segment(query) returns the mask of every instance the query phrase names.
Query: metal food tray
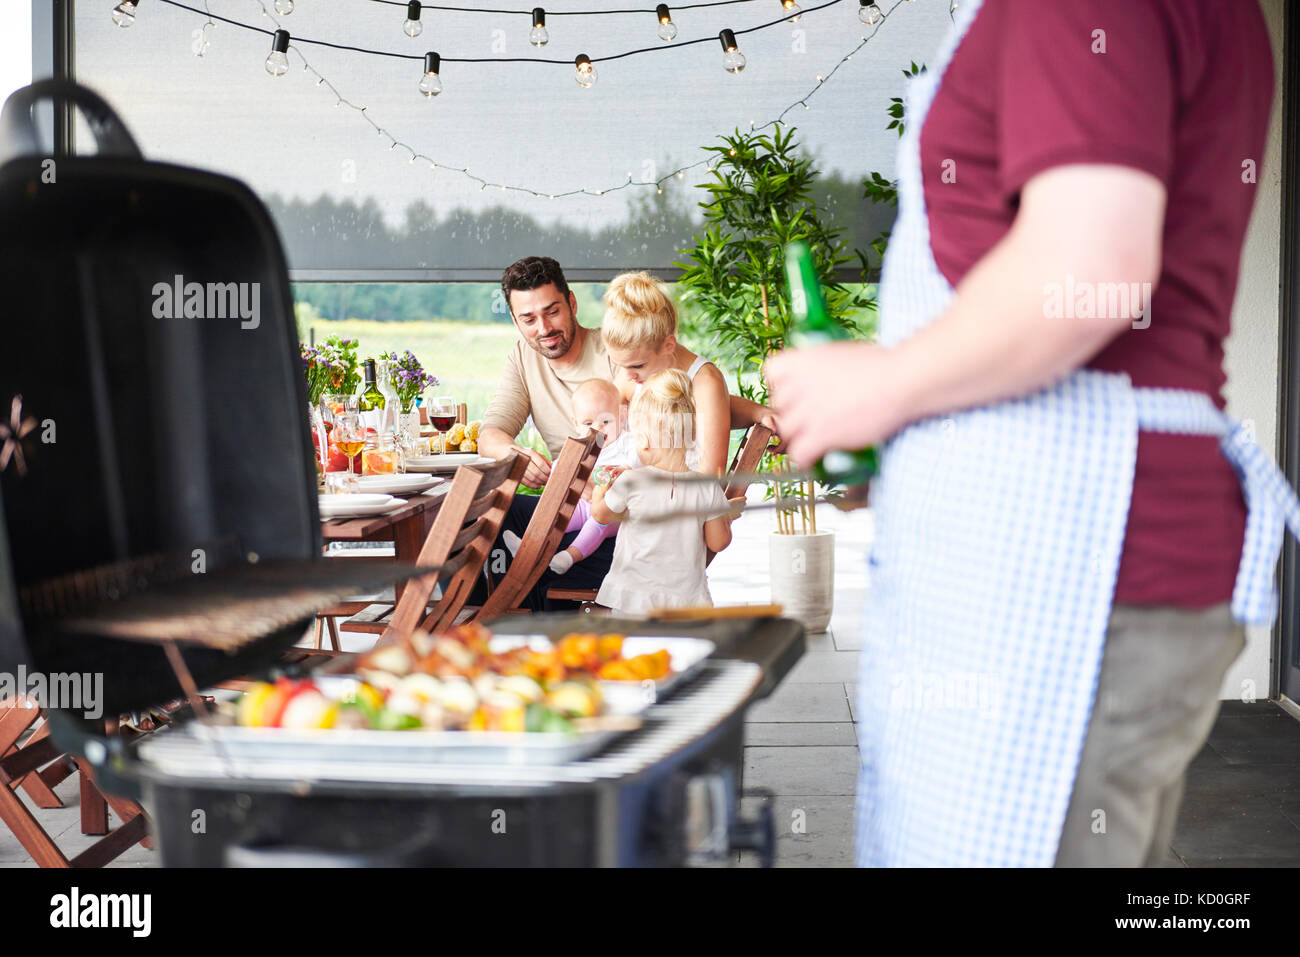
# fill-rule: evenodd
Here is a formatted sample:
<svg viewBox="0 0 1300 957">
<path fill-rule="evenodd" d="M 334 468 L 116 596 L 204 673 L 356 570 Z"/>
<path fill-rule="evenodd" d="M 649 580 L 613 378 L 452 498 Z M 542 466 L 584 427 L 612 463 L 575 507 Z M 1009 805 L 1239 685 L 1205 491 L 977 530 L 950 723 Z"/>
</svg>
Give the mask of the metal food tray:
<svg viewBox="0 0 1300 957">
<path fill-rule="evenodd" d="M 386 730 L 358 729 L 306 729 L 260 728 L 192 722 L 171 732 L 210 744 L 217 755 L 234 760 L 297 760 L 309 754 L 318 762 L 355 764 L 406 763 L 557 765 L 589 757 L 620 736 L 640 727 L 639 719 L 617 728 L 575 733 L 538 732 Z M 608 715 L 637 718 L 653 703 L 653 695 L 646 695 L 639 686 L 621 683 L 622 687 L 603 687 Z M 317 676 L 313 681 L 329 698 L 340 698 L 345 683 L 360 680 L 349 676 Z"/>
<path fill-rule="evenodd" d="M 645 695 L 650 703 L 668 696 L 681 684 L 692 679 L 716 650 L 715 643 L 707 639 L 682 636 L 641 636 L 629 635 L 624 638 L 622 649 L 623 657 L 632 657 L 665 649 L 669 651 L 671 673 L 653 683 L 653 689 L 644 682 L 601 680 L 602 689 L 606 694 L 619 693 L 612 689 L 645 688 L 651 693 Z M 498 653 L 525 645 L 537 651 L 549 650 L 555 644 L 550 637 L 542 635 L 498 635 L 489 640 L 489 650 Z"/>
</svg>

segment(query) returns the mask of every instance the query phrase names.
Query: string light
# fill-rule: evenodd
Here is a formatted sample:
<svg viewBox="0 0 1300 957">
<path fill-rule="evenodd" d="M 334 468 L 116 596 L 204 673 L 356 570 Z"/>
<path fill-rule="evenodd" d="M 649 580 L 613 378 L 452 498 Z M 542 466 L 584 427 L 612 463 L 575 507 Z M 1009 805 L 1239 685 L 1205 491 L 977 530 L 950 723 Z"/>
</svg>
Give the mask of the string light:
<svg viewBox="0 0 1300 957">
<path fill-rule="evenodd" d="M 128 28 L 134 23 L 135 19 L 137 4 L 136 0 L 123 0 L 115 6 L 112 12 L 112 18 L 114 23 L 120 28 Z"/>
<path fill-rule="evenodd" d="M 656 15 L 659 23 L 657 33 L 660 39 L 666 42 L 672 41 L 678 35 L 678 27 L 672 22 L 669 7 L 661 3 L 656 8 Z"/>
<path fill-rule="evenodd" d="M 719 34 L 719 40 L 724 51 L 723 67 L 727 72 L 737 75 L 745 68 L 746 58 L 739 52 L 734 32 L 729 29 L 723 29 Z"/>
<path fill-rule="evenodd" d="M 403 24 L 403 31 L 409 38 L 416 38 L 422 33 L 423 27 L 421 20 L 421 3 L 417 0 L 410 0 L 407 5 L 407 16 Z"/>
<path fill-rule="evenodd" d="M 780 0 L 782 8 L 789 14 L 789 22 L 793 23 L 798 22 L 801 9 L 798 3 L 793 0 Z"/>
<path fill-rule="evenodd" d="M 859 0 L 859 4 L 858 17 L 861 22 L 869 26 L 873 26 L 880 22 L 883 15 L 881 10 L 877 3 L 872 0 Z"/>
<path fill-rule="evenodd" d="M 368 55 L 420 60 L 422 55 L 400 53 L 390 50 L 374 49 L 300 36 L 295 36 L 295 46 L 318 45 Z M 573 61 L 535 57 L 502 57 L 444 57 L 446 62 L 465 63 L 501 63 L 568 64 Z M 662 45 L 635 49 L 600 57 L 591 58 L 593 64 L 664 50 Z M 738 31 L 731 31 L 734 37 L 757 32 L 785 23 L 788 18 L 780 17 L 771 21 Z M 212 19 L 243 28 L 267 33 L 271 32 L 231 18 L 209 14 Z M 562 11 L 552 15 L 598 15 L 649 11 L 610 10 L 606 11 Z M 545 10 L 539 7 L 533 10 L 535 28 L 540 27 L 549 43 L 549 34 L 545 33 Z M 159 0 L 169 5 L 195 13 L 204 13 L 195 7 L 178 0 Z M 842 0 L 826 0 L 816 6 L 803 10 L 802 13 L 819 11 L 838 4 Z M 715 0 L 687 7 L 703 7 L 750 1 L 746 0 Z M 674 46 L 684 46 L 709 42 L 711 37 L 705 36 L 681 42 Z M 519 11 L 492 11 L 485 8 L 468 9 L 447 7 L 462 12 L 498 12 L 507 13 Z M 264 2 L 257 0 L 264 18 L 271 17 Z M 406 0 L 372 0 L 378 2 L 398 4 Z M 411 0 L 411 6 L 435 6 L 431 4 L 419 4 L 419 0 Z M 122 0 L 135 3 L 139 0 Z"/>
<path fill-rule="evenodd" d="M 277 13 L 283 16 L 291 14 L 294 9 L 294 0 L 275 0 L 273 7 Z"/>
<path fill-rule="evenodd" d="M 272 44 L 272 51 L 265 60 L 265 67 L 268 73 L 274 77 L 282 76 L 288 72 L 288 61 L 286 56 L 290 41 L 290 33 L 282 29 L 278 29 L 273 33 Z"/>
<path fill-rule="evenodd" d="M 594 85 L 597 79 L 597 73 L 589 57 L 585 54 L 579 54 L 575 59 L 575 81 L 584 88 L 589 88 Z"/>
<path fill-rule="evenodd" d="M 368 113 L 368 107 L 348 100 L 333 83 L 316 70 L 303 54 L 302 43 L 313 43 L 330 46 L 338 46 L 299 37 L 293 41 L 294 51 L 303 60 L 304 70 L 316 78 L 316 86 L 325 86 L 335 98 L 335 109 L 346 107 L 353 110 L 373 128 L 379 136 L 390 136 L 390 151 L 399 146 L 411 153 L 413 159 L 427 159 L 431 170 L 444 170 L 462 175 L 478 184 L 481 192 L 491 185 L 506 190 L 527 194 L 539 199 L 544 197 L 550 200 L 580 195 L 601 196 L 630 187 L 654 186 L 662 194 L 662 184 L 674 176 L 683 180 L 686 172 L 703 166 L 707 173 L 714 174 L 716 162 L 711 159 L 703 159 L 686 164 L 656 181 L 628 181 L 604 189 L 594 190 L 586 186 L 556 193 L 551 193 L 522 186 L 491 183 L 471 172 L 468 167 L 445 164 L 418 152 L 411 147 L 388 134 Z M 825 81 L 829 81 L 849 57 L 844 57 L 824 76 L 818 75 L 818 85 L 806 92 L 803 98 L 794 100 L 774 120 L 770 120 L 758 129 L 782 123 L 787 113 L 801 106 L 806 110 L 811 108 L 806 101 L 816 95 Z M 211 14 L 212 19 L 257 32 L 268 34 L 272 32 L 233 19 Z M 160 2 L 204 16 L 204 11 L 177 0 L 160 0 Z M 852 52 L 856 52 L 872 39 L 879 30 L 879 24 L 867 35 L 862 37 Z M 889 17 L 904 0 L 896 0 L 882 16 L 882 22 Z M 250 0 L 260 7 L 264 16 L 269 16 L 263 0 Z M 593 63 L 603 60 L 615 59 L 631 54 L 621 54 L 616 57 L 596 58 Z M 289 34 L 281 28 L 274 33 L 284 33 L 287 52 Z M 526 62 L 564 63 L 569 61 L 530 60 Z M 771 25 L 767 24 L 740 32 L 749 33 Z M 402 54 L 384 54 L 408 59 L 417 58 Z M 365 53 L 379 53 L 383 52 L 348 48 Z M 711 38 L 706 37 L 686 43 L 704 42 Z M 448 59 L 448 62 L 485 62 Z M 815 10 L 839 1 L 833 1 L 811 9 Z M 722 0 L 724 4 L 743 0 Z M 715 3 L 703 3 L 695 6 L 711 6 Z M 375 2 L 394 2 L 394 0 L 375 0 Z M 729 153 L 734 157 L 737 153 L 733 148 Z M 605 11 L 610 13 L 627 11 Z"/>
<path fill-rule="evenodd" d="M 419 91 L 428 98 L 435 96 L 442 92 L 443 85 L 439 75 L 440 63 L 440 57 L 438 53 L 432 51 L 425 54 L 424 74 L 418 85 Z"/>
<path fill-rule="evenodd" d="M 529 34 L 529 42 L 540 48 L 549 42 L 549 34 L 545 26 L 545 10 L 541 7 L 535 7 L 532 12 L 532 28 Z"/>
</svg>

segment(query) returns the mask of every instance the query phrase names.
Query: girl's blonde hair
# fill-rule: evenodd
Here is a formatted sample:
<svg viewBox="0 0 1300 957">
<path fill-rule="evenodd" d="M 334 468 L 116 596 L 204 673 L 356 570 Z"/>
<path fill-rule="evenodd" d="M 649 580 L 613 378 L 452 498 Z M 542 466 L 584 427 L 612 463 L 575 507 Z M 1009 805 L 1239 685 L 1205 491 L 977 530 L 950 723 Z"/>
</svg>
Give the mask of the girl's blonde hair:
<svg viewBox="0 0 1300 957">
<path fill-rule="evenodd" d="M 671 335 L 677 332 L 677 311 L 675 305 L 660 283 L 646 271 L 621 274 L 612 280 L 604 296 L 606 308 L 601 327 L 604 342 L 617 348 L 626 349 L 641 347 L 658 348 Z"/>
<path fill-rule="evenodd" d="M 683 371 L 669 368 L 654 374 L 647 379 L 633 398 L 629 410 L 629 425 L 632 430 L 648 435 L 651 448 L 688 448 L 693 438 L 695 410 L 691 380 Z"/>
</svg>

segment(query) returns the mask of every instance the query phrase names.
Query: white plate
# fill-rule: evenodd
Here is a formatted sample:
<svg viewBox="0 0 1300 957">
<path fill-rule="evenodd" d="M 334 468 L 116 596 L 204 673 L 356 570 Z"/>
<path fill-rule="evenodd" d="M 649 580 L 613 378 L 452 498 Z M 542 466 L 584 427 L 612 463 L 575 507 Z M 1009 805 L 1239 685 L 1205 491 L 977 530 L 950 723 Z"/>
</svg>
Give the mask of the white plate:
<svg viewBox="0 0 1300 957">
<path fill-rule="evenodd" d="M 320 505 L 320 515 L 322 519 L 326 519 L 346 517 L 367 517 L 384 514 L 397 509 L 407 504 L 407 500 L 390 496 L 383 496 L 389 500 L 381 504 L 367 505 L 355 505 L 348 503 L 340 503 L 336 505 Z M 378 496 L 351 495 L 337 496 L 350 499 L 373 498 Z"/>
<path fill-rule="evenodd" d="M 392 501 L 394 497 L 387 493 L 367 494 L 319 494 L 318 501 L 321 509 L 344 507 L 350 508 L 369 507 L 385 505 Z"/>
<path fill-rule="evenodd" d="M 408 472 L 437 472 L 452 471 L 461 466 L 470 466 L 490 463 L 495 460 L 473 453 L 449 453 L 444 455 L 415 456 L 407 458 L 406 465 Z"/>
<path fill-rule="evenodd" d="M 359 477 L 357 481 L 357 488 L 364 493 L 417 494 L 426 490 L 444 479 L 426 474 L 379 474 Z"/>
</svg>

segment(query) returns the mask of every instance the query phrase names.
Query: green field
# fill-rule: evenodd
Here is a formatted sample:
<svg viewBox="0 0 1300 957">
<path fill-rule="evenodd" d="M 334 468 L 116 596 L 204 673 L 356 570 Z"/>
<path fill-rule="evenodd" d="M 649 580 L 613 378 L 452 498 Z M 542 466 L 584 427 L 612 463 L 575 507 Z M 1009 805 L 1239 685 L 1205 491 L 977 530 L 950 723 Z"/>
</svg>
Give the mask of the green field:
<svg viewBox="0 0 1300 957">
<path fill-rule="evenodd" d="M 358 357 L 378 357 L 382 352 L 395 351 L 400 354 L 408 349 L 421 361 L 426 371 L 438 377 L 440 384 L 426 392 L 426 396 L 450 395 L 467 404 L 470 419 L 481 418 L 496 387 L 508 352 L 519 338 L 513 324 L 452 320 L 389 322 L 361 319 L 317 320 L 305 323 L 299 330 L 304 342 L 311 342 L 313 332 L 317 343 L 334 334 L 358 339 Z"/>
</svg>

